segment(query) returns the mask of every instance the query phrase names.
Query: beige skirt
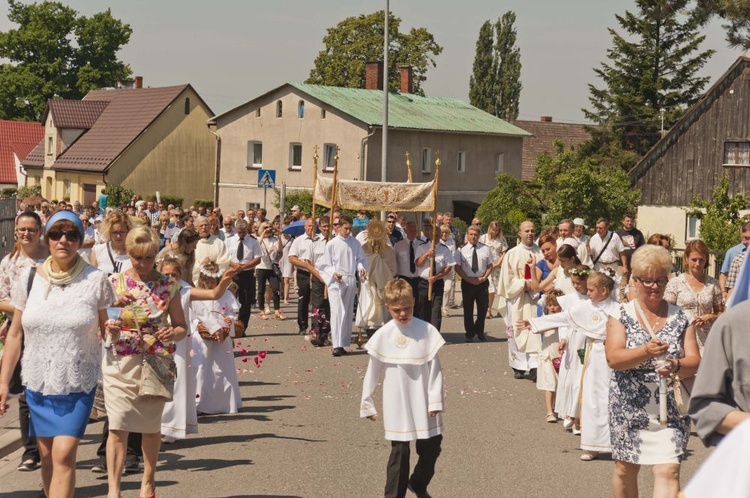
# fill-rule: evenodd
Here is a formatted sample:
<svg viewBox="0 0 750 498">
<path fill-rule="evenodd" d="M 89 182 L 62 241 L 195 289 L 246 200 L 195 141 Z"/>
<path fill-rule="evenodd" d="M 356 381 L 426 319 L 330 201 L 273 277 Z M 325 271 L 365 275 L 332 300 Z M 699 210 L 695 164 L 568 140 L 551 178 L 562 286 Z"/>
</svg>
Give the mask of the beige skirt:
<svg viewBox="0 0 750 498">
<path fill-rule="evenodd" d="M 142 355 L 118 356 L 111 349 L 104 353 L 103 368 L 103 383 L 104 399 L 110 430 L 118 430 L 141 433 L 159 433 L 161 429 L 161 420 L 166 400 L 149 396 L 139 396 L 139 391 L 142 368 Z"/>
</svg>

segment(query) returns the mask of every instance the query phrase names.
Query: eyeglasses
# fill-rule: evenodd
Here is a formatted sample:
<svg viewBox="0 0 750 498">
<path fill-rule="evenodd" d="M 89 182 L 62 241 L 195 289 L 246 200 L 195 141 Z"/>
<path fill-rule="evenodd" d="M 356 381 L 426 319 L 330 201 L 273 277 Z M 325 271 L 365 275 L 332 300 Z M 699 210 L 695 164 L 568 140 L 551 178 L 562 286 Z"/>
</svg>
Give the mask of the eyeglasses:
<svg viewBox="0 0 750 498">
<path fill-rule="evenodd" d="M 656 286 L 661 287 L 665 287 L 669 281 L 668 278 L 656 279 L 642 279 L 638 278 L 637 280 L 643 285 L 647 287 L 652 287 Z"/>
<path fill-rule="evenodd" d="M 60 230 L 55 229 L 49 230 L 46 234 L 46 238 L 55 242 L 61 240 L 62 236 L 65 235 L 67 241 L 74 242 L 80 241 L 81 237 L 80 233 L 76 230 Z"/>
</svg>

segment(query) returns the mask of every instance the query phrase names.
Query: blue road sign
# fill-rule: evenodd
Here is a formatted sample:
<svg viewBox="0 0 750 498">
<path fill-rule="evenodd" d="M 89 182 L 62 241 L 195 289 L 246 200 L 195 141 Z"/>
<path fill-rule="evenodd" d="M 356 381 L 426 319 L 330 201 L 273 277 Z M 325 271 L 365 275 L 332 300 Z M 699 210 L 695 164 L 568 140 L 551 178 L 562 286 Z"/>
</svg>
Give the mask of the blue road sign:
<svg viewBox="0 0 750 498">
<path fill-rule="evenodd" d="M 276 170 L 259 169 L 258 172 L 258 187 L 267 189 L 268 188 L 274 188 L 275 184 L 275 180 Z"/>
</svg>

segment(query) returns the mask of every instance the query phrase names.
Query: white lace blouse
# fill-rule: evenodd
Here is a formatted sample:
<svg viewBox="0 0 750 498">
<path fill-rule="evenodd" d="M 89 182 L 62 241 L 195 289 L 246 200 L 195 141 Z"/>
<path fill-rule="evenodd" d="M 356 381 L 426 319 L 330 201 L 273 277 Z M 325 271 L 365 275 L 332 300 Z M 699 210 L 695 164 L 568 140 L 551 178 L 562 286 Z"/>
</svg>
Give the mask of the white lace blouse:
<svg viewBox="0 0 750 498">
<path fill-rule="evenodd" d="M 64 395 L 77 392 L 89 392 L 96 387 L 100 375 L 101 357 L 98 333 L 99 329 L 98 311 L 107 308 L 115 301 L 115 293 L 105 274 L 89 265 L 73 284 L 65 286 L 54 286 L 37 274 L 27 299 L 26 285 L 13 286 L 11 302 L 15 308 L 23 312 L 22 320 L 25 347 L 22 359 L 22 382 L 29 390 L 48 395 Z M 27 268 L 20 277 L 20 282 L 28 282 L 29 272 Z"/>
</svg>

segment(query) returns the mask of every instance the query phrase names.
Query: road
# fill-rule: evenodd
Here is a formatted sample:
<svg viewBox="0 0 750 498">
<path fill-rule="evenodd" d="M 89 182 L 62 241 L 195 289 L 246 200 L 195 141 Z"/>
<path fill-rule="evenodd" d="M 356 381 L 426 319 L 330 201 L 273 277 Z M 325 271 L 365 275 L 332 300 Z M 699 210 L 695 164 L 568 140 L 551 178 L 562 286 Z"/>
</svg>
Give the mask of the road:
<svg viewBox="0 0 750 498">
<path fill-rule="evenodd" d="M 228 497 L 381 497 L 390 445 L 383 437 L 382 423 L 359 418 L 358 406 L 368 357 L 361 351 L 335 359 L 328 349 L 316 349 L 296 333 L 293 305 L 286 306 L 288 321 L 253 319 L 253 336 L 235 344 L 244 408 L 236 415 L 201 417 L 199 434 L 163 448 L 157 473 L 158 498 Z M 446 392 L 445 430 L 442 453 L 430 491 L 433 496 L 536 498 L 542 496 L 581 498 L 610 496 L 611 460 L 579 461 L 578 437 L 564 431 L 561 424 L 546 424 L 543 395 L 530 380 L 515 380 L 508 366 L 503 319 L 488 320 L 489 342 L 464 343 L 460 310 L 453 310 L 453 316 L 444 320 L 444 336 L 449 343 L 441 350 Z M 102 423 L 90 424 L 79 450 L 76 497 L 106 496 L 106 477 L 91 473 Z M 39 472 L 25 473 L 14 471 L 20 457 L 20 450 L 0 461 L 0 497 L 17 498 L 37 497 L 41 488 Z M 690 456 L 683 465 L 682 482 L 686 482 L 709 453 L 695 436 L 690 439 Z M 123 497 L 138 497 L 140 475 L 124 477 Z M 650 496 L 652 477 L 648 468 L 639 475 L 642 496 Z M 259 368 L 254 365 L 256 351 L 268 351 Z"/>
</svg>

